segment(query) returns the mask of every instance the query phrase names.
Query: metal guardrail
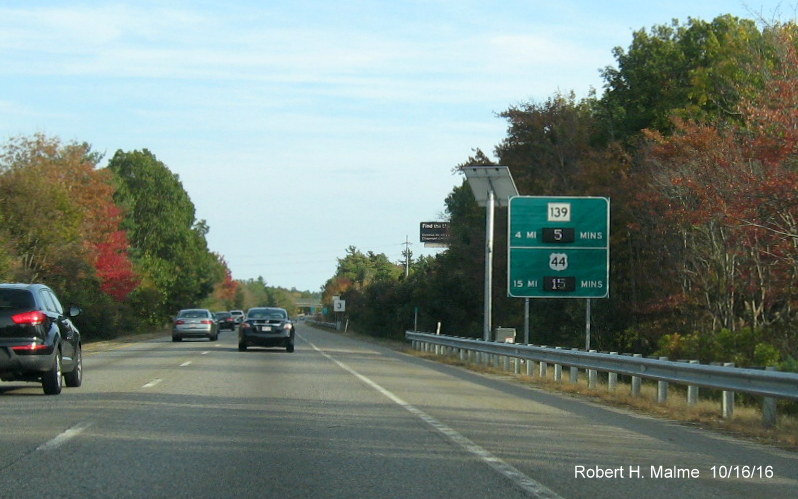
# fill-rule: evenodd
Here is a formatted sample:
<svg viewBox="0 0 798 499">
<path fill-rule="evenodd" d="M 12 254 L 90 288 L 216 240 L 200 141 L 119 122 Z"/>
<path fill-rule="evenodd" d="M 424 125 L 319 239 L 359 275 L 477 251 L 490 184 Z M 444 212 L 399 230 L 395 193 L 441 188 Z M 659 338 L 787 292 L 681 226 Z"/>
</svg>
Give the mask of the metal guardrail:
<svg viewBox="0 0 798 499">
<path fill-rule="evenodd" d="M 798 374 L 773 371 L 699 364 L 622 355 L 507 343 L 497 343 L 474 339 L 408 331 L 404 334 L 408 340 L 462 350 L 584 369 L 632 376 L 653 380 L 710 388 L 732 392 L 746 393 L 770 397 L 798 400 Z"/>
<path fill-rule="evenodd" d="M 339 326 L 337 323 L 333 322 L 327 322 L 312 320 L 305 321 L 309 324 L 314 325 L 325 327 L 338 330 Z"/>
</svg>

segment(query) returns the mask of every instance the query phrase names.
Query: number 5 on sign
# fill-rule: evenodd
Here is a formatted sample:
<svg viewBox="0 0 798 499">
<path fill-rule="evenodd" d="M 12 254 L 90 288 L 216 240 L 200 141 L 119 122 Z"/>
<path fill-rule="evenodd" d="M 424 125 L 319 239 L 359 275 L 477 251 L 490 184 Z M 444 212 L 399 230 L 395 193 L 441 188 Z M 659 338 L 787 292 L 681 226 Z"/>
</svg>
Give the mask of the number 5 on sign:
<svg viewBox="0 0 798 499">
<path fill-rule="evenodd" d="M 552 202 L 548 204 L 547 220 L 550 222 L 569 222 L 571 219 L 571 207 L 570 203 Z"/>
</svg>

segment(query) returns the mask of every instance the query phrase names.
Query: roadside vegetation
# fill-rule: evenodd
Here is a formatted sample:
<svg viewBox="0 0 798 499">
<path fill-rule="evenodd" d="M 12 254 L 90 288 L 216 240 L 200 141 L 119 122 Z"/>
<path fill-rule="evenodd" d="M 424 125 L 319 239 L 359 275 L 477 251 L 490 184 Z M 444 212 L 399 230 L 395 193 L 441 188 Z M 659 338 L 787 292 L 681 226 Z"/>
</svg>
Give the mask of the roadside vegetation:
<svg viewBox="0 0 798 499">
<path fill-rule="evenodd" d="M 521 195 L 603 196 L 611 199 L 610 298 L 592 301 L 591 346 L 602 351 L 633 352 L 703 362 L 732 362 L 745 367 L 777 366 L 781 370 L 798 371 L 798 25 L 724 16 L 709 20 L 676 21 L 635 32 L 628 48 L 614 48 L 615 66 L 603 68 L 604 90 L 579 100 L 572 93 L 556 93 L 542 102 L 519 103 L 498 114 L 507 121 L 507 136 L 492 151 L 494 158 L 477 149 L 460 165 L 451 165 L 455 175 L 463 165 L 508 165 Z M 433 257 L 412 258 L 412 255 L 403 255 L 401 264 L 389 261 L 386 256 L 349 248 L 339 261 L 338 272 L 325 283 L 324 302 L 331 311 L 332 295 L 346 300 L 346 320 L 357 331 L 395 339 L 417 326 L 419 330 L 467 337 L 482 337 L 485 209 L 478 207 L 465 180 L 446 199 L 446 219 L 451 223 L 448 249 Z M 530 300 L 531 343 L 572 347 L 584 347 L 585 300 Z M 507 298 L 506 210 L 497 210 L 494 236 L 493 325 L 524 328 L 524 300 Z M 408 275 L 405 277 L 404 256 L 410 256 Z"/>
<path fill-rule="evenodd" d="M 101 167 L 102 156 L 85 143 L 63 143 L 57 138 L 36 134 L 30 137 L 14 137 L 0 148 L 0 282 L 44 282 L 57 289 L 64 302 L 82 305 L 85 311 L 76 319 L 86 342 L 161 329 L 180 308 L 197 307 L 226 310 L 270 303 L 291 309 L 294 296 L 301 297 L 303 293 L 270 287 L 261 279 L 242 282 L 233 280 L 224 258 L 209 250 L 205 237 L 210 229 L 205 221 L 196 219 L 194 206 L 178 177 L 150 151 L 118 151 Z"/>
</svg>

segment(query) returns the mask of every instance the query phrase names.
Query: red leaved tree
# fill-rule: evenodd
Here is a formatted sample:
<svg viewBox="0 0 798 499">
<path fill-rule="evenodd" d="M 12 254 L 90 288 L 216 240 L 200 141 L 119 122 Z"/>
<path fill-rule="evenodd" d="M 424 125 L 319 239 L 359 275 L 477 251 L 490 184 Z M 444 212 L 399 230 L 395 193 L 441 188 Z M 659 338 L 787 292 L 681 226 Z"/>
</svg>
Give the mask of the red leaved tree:
<svg viewBox="0 0 798 499">
<path fill-rule="evenodd" d="M 650 176 L 649 190 L 644 194 L 652 210 L 662 222 L 661 235 L 669 241 L 663 244 L 675 273 L 681 281 L 684 293 L 701 298 L 715 326 L 734 330 L 742 324 L 758 327 L 791 320 L 798 282 L 798 268 L 795 257 L 798 241 L 798 175 L 796 171 L 798 135 L 798 59 L 789 28 L 770 32 L 777 57 L 770 61 L 764 87 L 760 94 L 741 103 L 742 125 L 730 123 L 703 123 L 675 120 L 675 132 L 669 138 L 653 131 L 647 134 L 654 144 L 648 152 L 647 160 Z"/>
</svg>

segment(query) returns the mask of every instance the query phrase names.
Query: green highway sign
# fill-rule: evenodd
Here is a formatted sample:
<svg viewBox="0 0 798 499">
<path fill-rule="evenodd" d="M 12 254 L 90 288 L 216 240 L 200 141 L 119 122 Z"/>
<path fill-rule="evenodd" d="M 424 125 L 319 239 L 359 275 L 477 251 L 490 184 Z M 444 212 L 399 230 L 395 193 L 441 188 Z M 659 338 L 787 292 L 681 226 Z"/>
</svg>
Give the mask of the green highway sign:
<svg viewBox="0 0 798 499">
<path fill-rule="evenodd" d="M 516 196 L 509 199 L 508 247 L 508 295 L 514 297 L 539 298 L 607 298 L 609 291 L 609 199 L 602 197 L 572 197 Z"/>
</svg>

